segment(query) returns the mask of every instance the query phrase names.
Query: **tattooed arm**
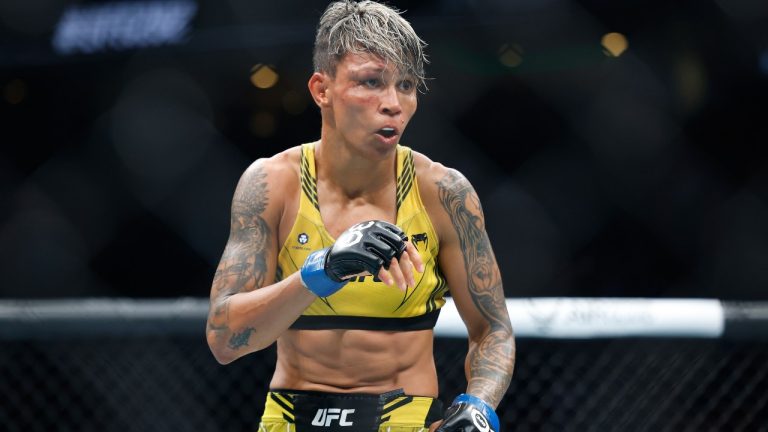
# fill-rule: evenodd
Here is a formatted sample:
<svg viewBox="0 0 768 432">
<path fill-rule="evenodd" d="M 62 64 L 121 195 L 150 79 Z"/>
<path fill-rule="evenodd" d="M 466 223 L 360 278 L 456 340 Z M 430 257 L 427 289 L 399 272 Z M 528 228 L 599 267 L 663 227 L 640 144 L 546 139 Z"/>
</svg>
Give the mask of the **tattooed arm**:
<svg viewBox="0 0 768 432">
<path fill-rule="evenodd" d="M 208 344 L 217 360 L 224 365 L 246 354 L 267 347 L 278 338 L 316 297 L 302 286 L 297 273 L 279 282 L 272 284 L 275 278 L 277 251 L 277 231 L 284 204 L 282 200 L 287 195 L 285 187 L 297 175 L 289 169 L 285 170 L 285 155 L 268 159 L 258 160 L 248 168 L 241 178 L 232 200 L 230 235 L 214 277 L 210 298 L 211 302 L 206 331 Z M 277 191 L 273 191 L 278 185 L 282 188 Z"/>
<path fill-rule="evenodd" d="M 462 318 L 467 327 L 469 336 L 469 349 L 465 364 L 465 371 L 468 382 L 467 393 L 480 398 L 495 407 L 499 404 L 509 386 L 515 362 L 515 342 L 506 306 L 500 273 L 485 227 L 483 212 L 476 192 L 466 178 L 458 172 L 436 163 L 431 163 L 428 178 L 432 180 L 432 185 L 423 188 L 428 190 L 425 204 L 431 201 L 430 215 L 438 233 L 440 242 L 439 263 L 449 285 L 451 294 Z"/>
</svg>

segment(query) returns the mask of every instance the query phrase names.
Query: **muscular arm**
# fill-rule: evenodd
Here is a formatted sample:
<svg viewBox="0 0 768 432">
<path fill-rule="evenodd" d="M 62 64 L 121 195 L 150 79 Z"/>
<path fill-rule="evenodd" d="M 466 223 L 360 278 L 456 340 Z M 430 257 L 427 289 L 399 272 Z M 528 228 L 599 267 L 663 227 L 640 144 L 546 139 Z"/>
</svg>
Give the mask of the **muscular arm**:
<svg viewBox="0 0 768 432">
<path fill-rule="evenodd" d="M 268 346 L 278 338 L 313 300 L 314 296 L 302 286 L 297 273 L 277 283 L 271 284 L 275 276 L 277 249 L 277 225 L 282 208 L 280 202 L 270 202 L 270 185 L 277 183 L 278 174 L 269 169 L 268 161 L 256 161 L 243 175 L 232 200 L 230 235 L 213 280 L 210 299 L 211 303 L 206 330 L 208 343 L 215 357 L 222 363 L 227 363 L 241 356 Z"/>
<path fill-rule="evenodd" d="M 441 237 L 440 261 L 458 309 L 468 328 L 470 344 L 465 366 L 468 383 L 467 393 L 477 396 L 493 406 L 497 406 L 506 392 L 512 376 L 515 360 L 515 343 L 505 301 L 500 272 L 485 227 L 483 212 L 477 194 L 465 177 L 454 170 L 442 169 L 443 173 L 436 182 L 438 199 L 447 216 L 453 229 Z M 462 261 L 464 266 L 454 265 Z"/>
</svg>

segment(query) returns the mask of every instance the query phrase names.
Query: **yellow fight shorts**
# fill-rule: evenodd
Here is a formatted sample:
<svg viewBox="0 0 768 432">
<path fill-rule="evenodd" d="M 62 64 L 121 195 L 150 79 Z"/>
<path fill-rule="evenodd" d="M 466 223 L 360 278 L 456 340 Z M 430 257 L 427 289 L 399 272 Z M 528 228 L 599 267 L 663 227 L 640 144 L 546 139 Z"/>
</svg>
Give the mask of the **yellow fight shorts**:
<svg viewBox="0 0 768 432">
<path fill-rule="evenodd" d="M 441 419 L 443 415 L 442 403 L 438 400 L 430 397 L 410 396 L 399 390 L 379 395 L 373 394 L 349 394 L 283 390 L 273 390 L 268 393 L 263 414 L 258 432 L 309 432 L 313 431 L 336 432 L 426 432 L 430 424 Z"/>
</svg>

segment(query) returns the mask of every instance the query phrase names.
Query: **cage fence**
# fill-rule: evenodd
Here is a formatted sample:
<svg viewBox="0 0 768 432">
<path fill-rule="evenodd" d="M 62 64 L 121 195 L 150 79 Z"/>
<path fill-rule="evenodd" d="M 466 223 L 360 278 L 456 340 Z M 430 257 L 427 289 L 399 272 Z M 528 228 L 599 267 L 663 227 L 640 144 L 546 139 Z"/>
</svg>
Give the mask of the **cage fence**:
<svg viewBox="0 0 768 432">
<path fill-rule="evenodd" d="M 82 332 L 43 312 L 20 308 L 3 303 L 0 318 L 6 329 L 0 340 L 0 390 L 4 396 L 0 408 L 0 422 L 7 431 L 75 430 L 156 431 L 256 431 L 275 360 L 274 348 L 251 354 L 225 366 L 219 365 L 209 351 L 203 333 L 204 315 L 191 319 L 205 307 L 201 302 L 186 324 L 150 326 L 152 318 L 144 316 L 144 331 L 131 330 L 132 319 L 121 318 L 110 325 L 97 325 L 85 315 L 72 314 L 66 322 L 87 322 L 93 333 Z M 503 431 L 768 431 L 768 345 L 762 335 L 733 337 L 726 331 L 719 337 L 641 337 L 555 338 L 523 332 L 518 335 L 516 369 L 512 383 L 498 411 Z M 435 342 L 435 358 L 440 379 L 440 398 L 446 403 L 465 389 L 464 362 L 467 344 L 464 338 L 445 336 L 438 327 Z M 178 317 L 185 313 L 167 314 Z"/>
</svg>

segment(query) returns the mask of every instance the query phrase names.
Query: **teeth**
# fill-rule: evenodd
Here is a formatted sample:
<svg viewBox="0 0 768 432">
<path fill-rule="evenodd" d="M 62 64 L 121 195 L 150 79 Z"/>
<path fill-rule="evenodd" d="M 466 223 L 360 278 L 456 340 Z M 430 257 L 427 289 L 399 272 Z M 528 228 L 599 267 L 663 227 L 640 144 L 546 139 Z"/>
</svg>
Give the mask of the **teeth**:
<svg viewBox="0 0 768 432">
<path fill-rule="evenodd" d="M 385 127 L 385 128 L 380 129 L 380 134 L 384 136 L 389 137 L 393 136 L 395 133 L 395 132 L 394 128 Z"/>
</svg>

